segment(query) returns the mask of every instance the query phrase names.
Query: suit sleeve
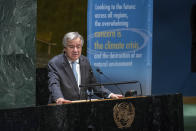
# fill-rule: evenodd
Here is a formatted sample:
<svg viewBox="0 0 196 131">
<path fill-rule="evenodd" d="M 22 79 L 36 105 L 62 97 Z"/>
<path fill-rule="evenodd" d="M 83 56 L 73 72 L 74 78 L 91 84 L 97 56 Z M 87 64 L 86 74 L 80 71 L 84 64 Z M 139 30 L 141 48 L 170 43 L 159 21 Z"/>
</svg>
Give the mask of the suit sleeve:
<svg viewBox="0 0 196 131">
<path fill-rule="evenodd" d="M 48 67 L 48 85 L 49 85 L 48 87 L 51 94 L 51 97 L 53 98 L 51 98 L 53 102 L 57 100 L 59 98 L 64 98 L 60 87 L 60 80 L 59 76 L 57 72 L 57 67 L 51 62 L 49 62 Z"/>
</svg>

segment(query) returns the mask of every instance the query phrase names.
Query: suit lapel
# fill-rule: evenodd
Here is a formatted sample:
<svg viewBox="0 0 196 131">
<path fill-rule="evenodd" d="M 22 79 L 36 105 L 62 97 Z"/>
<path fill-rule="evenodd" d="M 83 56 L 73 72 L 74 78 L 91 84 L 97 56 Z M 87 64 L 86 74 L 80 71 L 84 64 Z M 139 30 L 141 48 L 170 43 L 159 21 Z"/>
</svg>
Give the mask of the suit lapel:
<svg viewBox="0 0 196 131">
<path fill-rule="evenodd" d="M 86 71 L 85 73 L 86 68 L 85 70 L 86 66 L 85 67 L 86 63 L 85 63 L 83 58 L 81 56 L 79 60 L 80 60 L 80 66 L 81 80 L 81 85 L 86 84 L 84 83 L 85 81 L 86 76 L 85 78 L 86 73 L 85 75 Z"/>
<path fill-rule="evenodd" d="M 79 91 L 78 87 L 77 82 L 74 75 L 69 63 L 69 62 L 64 54 L 63 55 L 63 59 L 64 57 L 63 61 L 64 67 L 66 72 L 68 76 L 72 82 L 71 81 L 72 85 L 72 86 L 74 89 L 78 94 L 79 96 Z"/>
</svg>

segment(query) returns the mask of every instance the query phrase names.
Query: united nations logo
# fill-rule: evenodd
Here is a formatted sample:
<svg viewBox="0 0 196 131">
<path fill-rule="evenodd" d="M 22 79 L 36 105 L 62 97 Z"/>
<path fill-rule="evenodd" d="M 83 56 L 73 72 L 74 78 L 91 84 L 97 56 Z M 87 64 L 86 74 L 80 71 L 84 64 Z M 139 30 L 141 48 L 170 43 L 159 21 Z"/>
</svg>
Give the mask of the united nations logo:
<svg viewBox="0 0 196 131">
<path fill-rule="evenodd" d="M 133 104 L 131 103 L 121 102 L 123 103 L 117 104 L 115 105 L 113 109 L 113 117 L 116 124 L 118 128 L 126 128 L 130 127 L 133 122 L 135 115 L 135 108 Z"/>
</svg>

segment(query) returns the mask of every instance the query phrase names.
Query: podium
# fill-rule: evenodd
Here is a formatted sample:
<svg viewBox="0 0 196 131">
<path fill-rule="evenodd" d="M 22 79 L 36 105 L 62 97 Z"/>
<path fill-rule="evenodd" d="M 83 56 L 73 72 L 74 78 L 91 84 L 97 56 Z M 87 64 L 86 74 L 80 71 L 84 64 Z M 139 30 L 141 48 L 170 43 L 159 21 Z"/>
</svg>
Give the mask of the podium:
<svg viewBox="0 0 196 131">
<path fill-rule="evenodd" d="M 0 130 L 5 131 L 91 131 L 89 130 L 96 131 L 184 131 L 183 120 L 183 113 L 182 94 L 169 94 L 171 95 L 149 96 L 128 97 L 120 99 L 108 99 L 85 101 L 76 101 L 70 104 L 40 106 L 24 108 L 14 109 L 0 110 Z"/>
</svg>

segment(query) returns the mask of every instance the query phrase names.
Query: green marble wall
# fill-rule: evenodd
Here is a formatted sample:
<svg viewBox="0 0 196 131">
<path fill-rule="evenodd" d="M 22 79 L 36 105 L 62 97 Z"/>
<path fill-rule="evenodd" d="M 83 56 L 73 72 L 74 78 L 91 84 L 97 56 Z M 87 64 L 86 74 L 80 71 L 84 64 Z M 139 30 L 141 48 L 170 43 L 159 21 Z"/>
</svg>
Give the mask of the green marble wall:
<svg viewBox="0 0 196 131">
<path fill-rule="evenodd" d="M 35 46 L 36 24 L 37 4 L 37 0 L 0 0 L 0 109 L 11 108 L 26 107 L 35 105 Z"/>
</svg>

